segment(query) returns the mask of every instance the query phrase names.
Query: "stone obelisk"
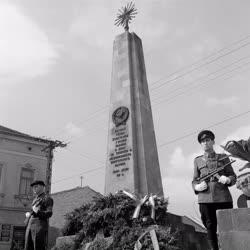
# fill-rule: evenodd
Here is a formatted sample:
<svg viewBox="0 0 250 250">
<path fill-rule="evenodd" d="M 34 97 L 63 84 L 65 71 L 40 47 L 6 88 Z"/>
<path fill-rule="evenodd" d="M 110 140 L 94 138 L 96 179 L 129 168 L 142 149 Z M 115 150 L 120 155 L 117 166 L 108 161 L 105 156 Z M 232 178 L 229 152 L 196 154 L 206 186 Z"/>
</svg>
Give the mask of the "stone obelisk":
<svg viewBox="0 0 250 250">
<path fill-rule="evenodd" d="M 108 144 L 105 183 L 105 194 L 114 193 L 120 190 L 126 190 L 141 196 L 147 194 L 156 194 L 162 197 L 163 193 L 162 182 L 159 163 L 150 100 L 141 39 L 134 33 L 130 33 L 125 28 L 125 32 L 116 37 L 113 46 L 113 53 L 110 108 Z"/>
<path fill-rule="evenodd" d="M 111 99 L 109 123 L 108 150 L 106 168 L 105 193 L 115 193 L 116 191 L 124 189 L 137 194 L 143 195 L 152 193 L 160 195 L 163 195 L 162 183 L 159 164 L 155 135 L 149 94 L 142 45 L 140 38 L 134 33 L 130 33 L 126 31 L 122 34 L 117 36 L 114 42 L 113 51 L 112 77 L 111 88 Z"/>
</svg>

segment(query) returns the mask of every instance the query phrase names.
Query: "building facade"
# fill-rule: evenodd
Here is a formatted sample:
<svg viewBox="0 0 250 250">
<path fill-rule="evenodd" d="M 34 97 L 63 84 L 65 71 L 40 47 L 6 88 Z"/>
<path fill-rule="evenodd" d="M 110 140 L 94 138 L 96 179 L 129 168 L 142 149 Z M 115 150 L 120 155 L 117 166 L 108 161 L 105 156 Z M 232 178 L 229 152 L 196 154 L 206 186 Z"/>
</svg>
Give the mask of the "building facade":
<svg viewBox="0 0 250 250">
<path fill-rule="evenodd" d="M 54 202 L 53 211 L 53 215 L 50 220 L 50 224 L 48 242 L 48 248 L 50 249 L 55 245 L 57 237 L 62 235 L 61 230 L 65 224 L 65 215 L 70 212 L 71 212 L 75 209 L 80 207 L 84 204 L 90 203 L 93 199 L 95 197 L 101 197 L 102 195 L 94 190 L 87 186 L 83 186 L 85 187 L 77 187 L 72 189 L 66 190 L 51 194 L 52 199 L 53 198 Z"/>
<path fill-rule="evenodd" d="M 40 179 L 45 181 L 47 185 L 47 192 L 50 192 L 51 174 L 52 150 L 49 146 L 52 141 L 30 136 L 8 128 L 0 126 L 0 250 L 22 249 L 24 245 L 25 224 L 24 226 L 25 213 L 30 210 L 30 205 L 33 198 L 32 190 L 30 184 L 36 179 Z"/>
</svg>

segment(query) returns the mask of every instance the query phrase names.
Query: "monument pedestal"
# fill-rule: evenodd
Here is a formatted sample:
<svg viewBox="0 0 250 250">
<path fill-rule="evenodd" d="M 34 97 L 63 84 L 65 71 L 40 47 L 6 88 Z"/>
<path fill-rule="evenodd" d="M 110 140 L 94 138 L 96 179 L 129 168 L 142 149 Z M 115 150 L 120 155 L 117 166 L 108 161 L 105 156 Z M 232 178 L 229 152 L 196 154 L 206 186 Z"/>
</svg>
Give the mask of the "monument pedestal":
<svg viewBox="0 0 250 250">
<path fill-rule="evenodd" d="M 222 250 L 246 250 L 250 249 L 250 208 L 239 208 L 237 209 L 233 209 L 219 210 L 217 213 L 219 240 Z"/>
</svg>

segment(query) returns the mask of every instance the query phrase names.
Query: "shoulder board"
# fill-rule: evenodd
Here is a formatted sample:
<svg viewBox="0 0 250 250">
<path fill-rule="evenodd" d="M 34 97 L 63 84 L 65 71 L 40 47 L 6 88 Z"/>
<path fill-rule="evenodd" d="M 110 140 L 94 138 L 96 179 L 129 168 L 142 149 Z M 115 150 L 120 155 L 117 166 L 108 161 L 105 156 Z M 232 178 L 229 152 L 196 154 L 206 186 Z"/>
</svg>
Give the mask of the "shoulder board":
<svg viewBox="0 0 250 250">
<path fill-rule="evenodd" d="M 198 155 L 200 156 L 195 157 L 195 159 L 203 157 L 203 155 Z"/>
</svg>

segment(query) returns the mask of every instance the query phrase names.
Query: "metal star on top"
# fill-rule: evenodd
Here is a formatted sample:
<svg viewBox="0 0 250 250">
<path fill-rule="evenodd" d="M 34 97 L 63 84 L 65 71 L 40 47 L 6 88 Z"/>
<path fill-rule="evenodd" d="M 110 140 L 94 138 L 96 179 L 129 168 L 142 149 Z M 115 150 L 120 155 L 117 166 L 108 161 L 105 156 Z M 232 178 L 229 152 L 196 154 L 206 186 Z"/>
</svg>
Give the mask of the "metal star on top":
<svg viewBox="0 0 250 250">
<path fill-rule="evenodd" d="M 131 2 L 124 7 L 118 10 L 118 12 L 117 16 L 115 20 L 115 25 L 119 26 L 123 26 L 126 32 L 127 31 L 129 30 L 129 24 L 133 18 L 135 18 L 136 13 L 137 15 L 137 10 L 135 8 L 135 4 Z"/>
</svg>

